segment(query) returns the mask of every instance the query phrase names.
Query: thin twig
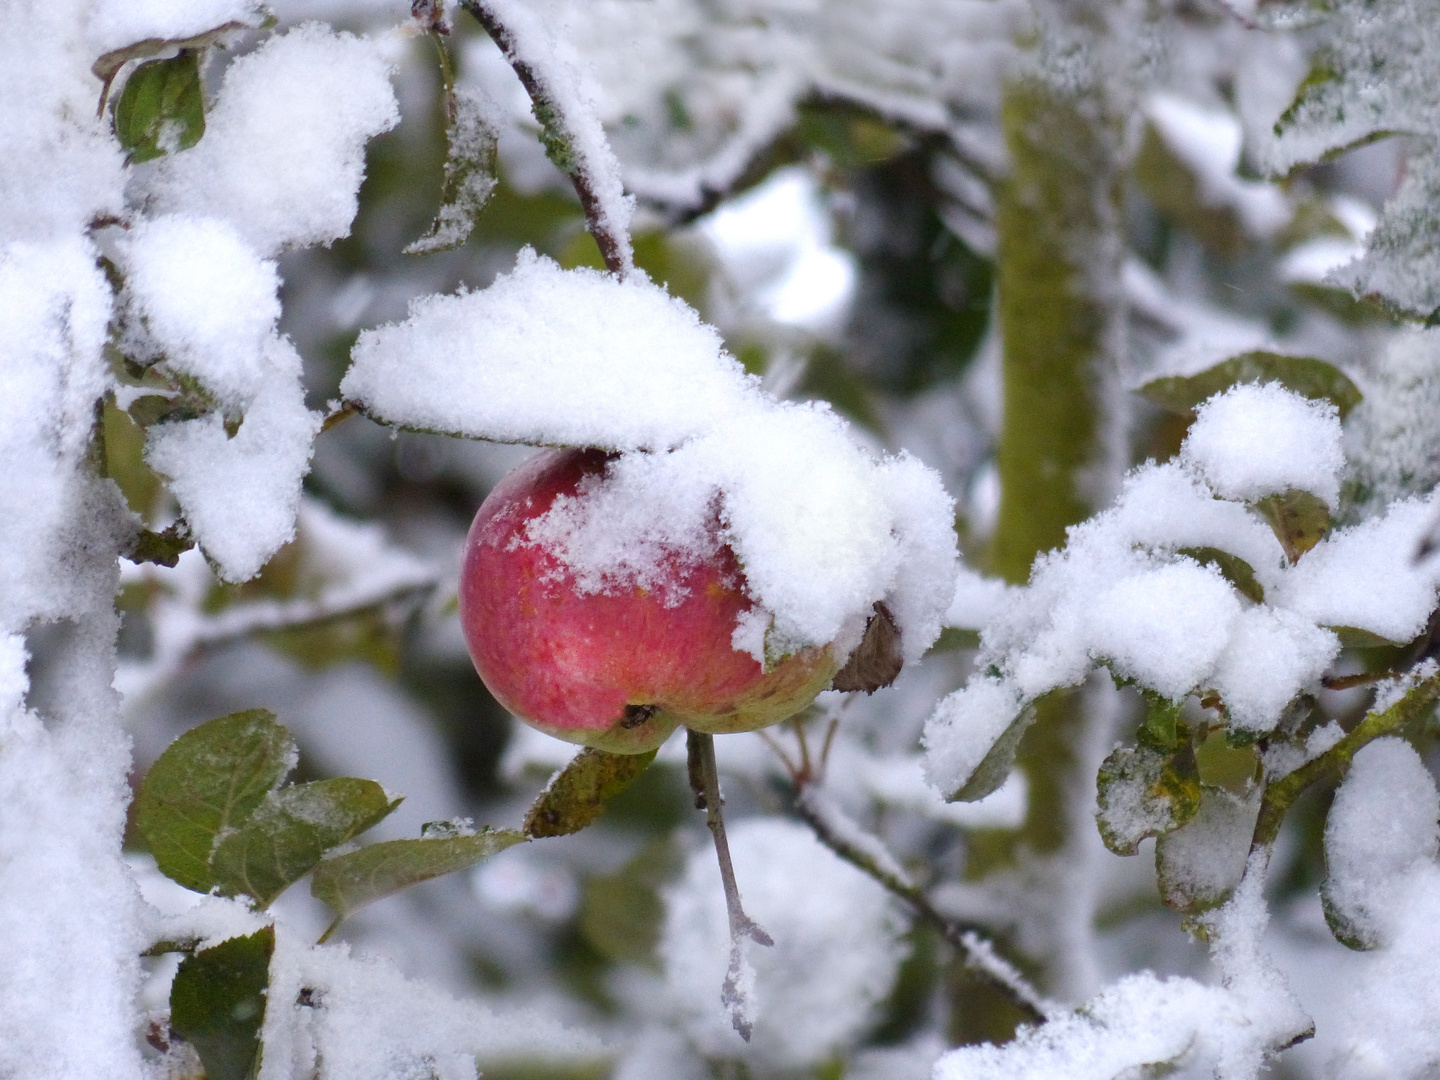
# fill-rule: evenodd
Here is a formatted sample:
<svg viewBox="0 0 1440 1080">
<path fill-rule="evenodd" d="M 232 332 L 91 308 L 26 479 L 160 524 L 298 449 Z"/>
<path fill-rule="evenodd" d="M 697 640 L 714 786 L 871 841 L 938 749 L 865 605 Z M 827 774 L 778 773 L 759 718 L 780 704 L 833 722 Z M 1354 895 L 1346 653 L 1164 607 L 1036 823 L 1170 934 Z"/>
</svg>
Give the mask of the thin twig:
<svg viewBox="0 0 1440 1080">
<path fill-rule="evenodd" d="M 997 953 L 989 940 L 982 936 L 982 928 L 957 922 L 941 913 L 920 888 L 887 870 L 873 857 L 839 834 L 806 794 L 813 785 L 803 780 L 797 787 L 794 803 L 797 813 L 811 828 L 818 839 L 837 855 L 865 873 L 911 907 L 918 916 L 937 930 L 945 940 L 963 956 L 967 966 L 987 976 L 1031 1022 L 1042 1023 L 1064 1010 L 1043 997 L 1016 968 Z"/>
<path fill-rule="evenodd" d="M 748 1000 L 742 980 L 743 962 L 742 943 L 747 938 L 763 946 L 773 946 L 773 938 L 744 913 L 725 832 L 713 736 L 689 730 L 687 734 L 689 773 L 697 807 L 705 810 L 716 850 L 726 901 L 730 935 L 730 959 L 721 997 L 722 1003 L 730 1009 L 732 1025 L 745 1041 L 749 1041 L 753 1029 L 748 1017 Z"/>
<path fill-rule="evenodd" d="M 1355 754 L 1365 745 L 1377 738 L 1398 733 L 1425 714 L 1440 698 L 1440 675 L 1432 675 L 1419 681 L 1385 711 L 1368 713 L 1358 726 L 1325 752 L 1291 772 L 1266 784 L 1252 838 L 1251 855 L 1270 850 L 1278 836 L 1285 814 L 1298 797 L 1313 784 L 1324 779 L 1337 784 L 1343 779 Z"/>
<path fill-rule="evenodd" d="M 531 63 L 520 55 L 515 34 L 502 20 L 488 0 L 462 0 L 461 6 L 479 22 L 499 48 L 520 80 L 532 102 L 538 119 L 549 117 L 565 127 L 573 147 L 574 133 L 570 128 L 569 119 L 547 89 L 542 75 Z M 588 170 L 582 163 L 566 170 L 578 195 L 589 230 L 596 242 L 607 270 L 623 280 L 634 272 L 632 245 L 628 235 L 617 234 L 608 216 Z"/>
</svg>

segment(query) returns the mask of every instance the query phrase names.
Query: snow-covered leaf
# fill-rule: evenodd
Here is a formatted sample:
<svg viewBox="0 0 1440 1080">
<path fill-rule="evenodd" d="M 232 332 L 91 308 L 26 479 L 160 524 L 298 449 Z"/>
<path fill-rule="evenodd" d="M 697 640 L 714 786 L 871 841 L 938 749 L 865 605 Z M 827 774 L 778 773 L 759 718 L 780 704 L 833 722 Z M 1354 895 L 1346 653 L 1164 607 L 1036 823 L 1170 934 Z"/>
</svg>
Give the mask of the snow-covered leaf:
<svg viewBox="0 0 1440 1080">
<path fill-rule="evenodd" d="M 1139 746 L 1118 748 L 1105 759 L 1097 776 L 1098 798 L 1097 821 L 1102 838 L 1109 849 L 1119 855 L 1135 855 L 1143 838 L 1160 835 L 1183 825 L 1195 816 L 1201 803 L 1200 779 L 1193 748 L 1187 738 L 1175 750 L 1161 750 L 1142 741 Z"/>
<path fill-rule="evenodd" d="M 448 105 L 451 113 L 446 130 L 447 151 L 440 205 L 430 230 L 404 249 L 406 254 L 428 254 L 456 247 L 465 242 L 496 185 L 497 122 L 494 115 L 496 107 L 487 97 L 475 91 L 462 88 L 453 92 Z"/>
<path fill-rule="evenodd" d="M 1189 376 L 1166 376 L 1149 381 L 1136 389 L 1142 397 L 1172 412 L 1193 418 L 1199 405 L 1213 396 L 1238 384 L 1275 382 L 1296 393 L 1313 400 L 1328 400 L 1336 406 L 1342 419 L 1361 399 L 1361 393 L 1352 381 L 1334 365 L 1312 357 L 1288 355 L 1265 350 L 1251 350 Z"/>
<path fill-rule="evenodd" d="M 1181 826 L 1159 835 L 1156 846 L 1156 874 L 1161 900 L 1169 908 L 1194 915 L 1214 908 L 1228 900 L 1241 879 L 1259 806 L 1258 789 L 1252 797 L 1245 798 L 1211 785 L 1202 785 L 1199 809 L 1193 818 Z"/>
</svg>

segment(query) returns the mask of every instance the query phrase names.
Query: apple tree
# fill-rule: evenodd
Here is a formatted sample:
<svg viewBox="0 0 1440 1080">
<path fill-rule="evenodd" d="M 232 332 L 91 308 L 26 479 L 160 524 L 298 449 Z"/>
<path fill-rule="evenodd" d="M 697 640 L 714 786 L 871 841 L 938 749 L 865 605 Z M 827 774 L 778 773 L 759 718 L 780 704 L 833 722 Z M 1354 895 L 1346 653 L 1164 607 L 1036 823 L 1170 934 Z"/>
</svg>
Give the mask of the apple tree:
<svg viewBox="0 0 1440 1080">
<path fill-rule="evenodd" d="M 1416 0 L 831 0 L 455 0 L 10 0 L 0 38 L 0 345 L 4 519 L 0 559 L 0 1075 L 30 1078 L 647 1077 L 821 1078 L 1426 1077 L 1440 1067 L 1436 746 L 1440 445 L 1440 21 Z"/>
</svg>

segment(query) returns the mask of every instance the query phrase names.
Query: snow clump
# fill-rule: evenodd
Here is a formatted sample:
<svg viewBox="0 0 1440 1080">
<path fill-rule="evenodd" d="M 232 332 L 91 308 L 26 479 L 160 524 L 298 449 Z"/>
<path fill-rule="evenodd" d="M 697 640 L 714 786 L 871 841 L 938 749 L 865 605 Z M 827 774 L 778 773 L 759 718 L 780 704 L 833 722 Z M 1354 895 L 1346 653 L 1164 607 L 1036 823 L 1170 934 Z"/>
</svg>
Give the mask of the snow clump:
<svg viewBox="0 0 1440 1080">
<path fill-rule="evenodd" d="M 959 792 L 1002 736 L 1011 744 L 1031 702 L 1052 689 L 1079 684 L 1098 663 L 1171 701 L 1215 690 L 1225 704 L 1230 725 L 1258 735 L 1273 730 L 1289 701 L 1318 680 L 1341 649 L 1335 628 L 1355 628 L 1401 643 L 1420 633 L 1435 606 L 1440 559 L 1416 564 L 1412 555 L 1434 512 L 1435 497 L 1396 503 L 1384 516 L 1333 532 L 1291 565 L 1271 528 L 1249 504 L 1270 494 L 1303 490 L 1335 505 L 1344 462 L 1336 410 L 1274 385 L 1233 387 L 1202 405 L 1177 460 L 1134 469 L 1113 507 L 1069 530 L 1067 546 L 1037 558 L 1027 587 L 994 593 L 994 610 L 983 631 L 977 670 L 986 673 L 941 702 L 926 725 L 927 775 L 943 794 Z"/>
<path fill-rule="evenodd" d="M 482 291 L 414 304 L 408 321 L 362 333 L 340 390 L 378 420 L 500 441 L 599 447 L 619 452 L 603 474 L 532 522 L 528 538 L 555 552 L 584 592 L 643 587 L 679 603 L 678 572 L 728 543 L 744 568 L 747 590 L 763 613 L 737 629 L 737 648 L 773 656 L 834 642 L 838 654 L 853 648 L 877 600 L 886 602 L 901 629 L 904 657 L 915 661 L 936 638 L 952 598 L 957 562 L 952 503 L 936 473 L 908 455 L 878 460 L 855 441 L 844 422 L 825 405 L 778 403 L 723 350 L 719 335 L 686 306 L 637 272 L 622 280 L 590 270 L 566 270 L 527 249 L 513 271 Z"/>
<path fill-rule="evenodd" d="M 397 124 L 399 115 L 380 45 L 310 23 L 270 39 L 228 67 L 204 137 L 193 149 L 163 158 L 147 184 L 155 216 L 138 222 L 118 248 L 133 318 L 128 346 L 133 355 L 158 361 L 168 373 L 195 380 L 214 406 L 202 416 L 155 424 L 147 432 L 146 461 L 168 480 L 187 524 L 223 579 L 235 582 L 249 579 L 294 533 L 302 483 L 323 416 L 306 408 L 299 354 L 277 331 L 279 275 L 272 256 L 290 246 L 330 242 L 347 234 L 356 211 L 367 140 Z"/>
</svg>

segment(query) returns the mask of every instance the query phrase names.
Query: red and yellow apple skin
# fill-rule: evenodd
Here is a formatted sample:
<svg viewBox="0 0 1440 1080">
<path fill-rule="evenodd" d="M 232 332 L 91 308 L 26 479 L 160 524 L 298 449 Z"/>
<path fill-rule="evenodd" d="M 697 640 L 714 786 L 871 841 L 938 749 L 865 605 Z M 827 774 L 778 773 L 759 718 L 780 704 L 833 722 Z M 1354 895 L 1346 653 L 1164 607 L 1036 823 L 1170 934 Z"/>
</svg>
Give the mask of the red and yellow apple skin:
<svg viewBox="0 0 1440 1080">
<path fill-rule="evenodd" d="M 829 684 L 839 666 L 829 647 L 810 648 L 786 657 L 765 671 L 751 654 L 734 649 L 731 641 L 739 617 L 754 605 L 744 593 L 743 572 L 729 546 L 718 544 L 713 559 L 674 572 L 685 598 L 669 607 L 646 589 L 581 593 L 572 574 L 551 551 L 527 536 L 528 523 L 547 512 L 558 495 L 574 495 L 584 477 L 602 473 L 610 456 L 599 450 L 566 449 L 540 453 L 497 484 L 476 515 L 466 542 L 459 597 L 461 623 L 472 660 L 485 684 L 502 705 L 531 725 L 557 738 L 617 753 L 641 753 L 657 747 L 679 726 L 714 734 L 751 730 L 779 722 L 805 707 Z"/>
</svg>

